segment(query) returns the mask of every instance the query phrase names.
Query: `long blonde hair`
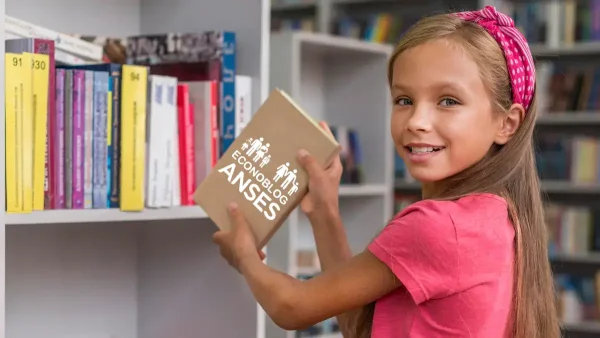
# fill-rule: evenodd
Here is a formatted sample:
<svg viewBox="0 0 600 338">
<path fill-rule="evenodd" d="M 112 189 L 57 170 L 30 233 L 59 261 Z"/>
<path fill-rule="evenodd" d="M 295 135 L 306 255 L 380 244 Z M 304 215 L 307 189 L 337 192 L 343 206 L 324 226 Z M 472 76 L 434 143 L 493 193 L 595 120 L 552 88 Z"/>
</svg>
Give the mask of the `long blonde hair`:
<svg viewBox="0 0 600 338">
<path fill-rule="evenodd" d="M 515 266 L 513 295 L 511 312 L 507 328 L 507 335 L 516 338 L 555 338 L 560 336 L 560 328 L 557 313 L 552 274 L 547 254 L 547 236 L 539 180 L 535 164 L 533 134 L 537 112 L 535 96 L 522 124 L 508 143 L 502 146 L 494 145 L 483 159 L 469 168 L 443 181 L 444 190 L 431 198 L 449 200 L 478 192 L 487 192 L 497 194 L 505 198 L 509 204 L 508 212 L 515 229 Z M 478 64 L 482 78 L 493 99 L 494 112 L 505 115 L 512 104 L 511 86 L 504 55 L 497 42 L 481 26 L 447 14 L 442 14 L 421 19 L 404 34 L 389 61 L 388 74 L 390 85 L 393 77 L 393 65 L 398 55 L 411 48 L 435 39 L 449 39 L 469 53 Z M 354 338 L 370 338 L 374 308 L 373 303 L 361 309 L 353 322 L 354 328 Z"/>
</svg>

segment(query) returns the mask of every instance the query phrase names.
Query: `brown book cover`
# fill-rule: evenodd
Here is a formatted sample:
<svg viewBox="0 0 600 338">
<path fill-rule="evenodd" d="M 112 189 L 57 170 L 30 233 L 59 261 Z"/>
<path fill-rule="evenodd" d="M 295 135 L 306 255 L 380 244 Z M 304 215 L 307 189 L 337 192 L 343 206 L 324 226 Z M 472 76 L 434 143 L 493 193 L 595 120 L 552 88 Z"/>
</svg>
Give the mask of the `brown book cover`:
<svg viewBox="0 0 600 338">
<path fill-rule="evenodd" d="M 308 175 L 297 161 L 297 154 L 300 149 L 306 149 L 321 165 L 326 166 L 339 154 L 340 146 L 334 138 L 296 104 L 283 91 L 275 89 L 253 116 L 247 125 L 194 193 L 194 200 L 221 230 L 229 230 L 231 225 L 227 207 L 229 203 L 236 201 L 248 221 L 254 233 L 258 248 L 264 247 L 269 240 L 301 200 L 307 191 Z"/>
</svg>

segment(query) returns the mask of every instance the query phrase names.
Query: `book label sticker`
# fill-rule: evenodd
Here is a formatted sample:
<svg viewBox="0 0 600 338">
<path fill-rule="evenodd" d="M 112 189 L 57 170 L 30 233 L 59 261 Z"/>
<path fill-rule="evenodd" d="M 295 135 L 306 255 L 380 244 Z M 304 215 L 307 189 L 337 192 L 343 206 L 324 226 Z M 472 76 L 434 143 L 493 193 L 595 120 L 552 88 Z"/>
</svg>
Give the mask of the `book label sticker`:
<svg viewBox="0 0 600 338">
<path fill-rule="evenodd" d="M 233 185 L 238 185 L 238 191 L 243 194 L 244 198 L 253 204 L 256 209 L 263 214 L 267 220 L 274 220 L 277 216 L 277 214 L 288 201 L 289 197 L 298 191 L 299 185 L 297 181 L 297 169 L 291 168 L 289 162 L 277 166 L 275 175 L 271 178 L 262 173 L 260 169 L 264 168 L 270 163 L 271 155 L 268 153 L 270 144 L 265 141 L 263 137 L 256 139 L 250 138 L 242 144 L 241 149 L 233 151 L 231 155 L 234 161 L 216 171 L 226 175 L 229 183 Z"/>
</svg>

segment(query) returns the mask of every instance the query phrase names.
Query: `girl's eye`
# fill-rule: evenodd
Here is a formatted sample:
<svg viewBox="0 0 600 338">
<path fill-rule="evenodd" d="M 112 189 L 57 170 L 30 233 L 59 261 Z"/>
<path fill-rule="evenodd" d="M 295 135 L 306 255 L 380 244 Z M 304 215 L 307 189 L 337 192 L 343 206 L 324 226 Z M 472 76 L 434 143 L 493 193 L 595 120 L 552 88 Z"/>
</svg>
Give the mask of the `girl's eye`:
<svg viewBox="0 0 600 338">
<path fill-rule="evenodd" d="M 406 98 L 397 98 L 395 102 L 396 105 L 409 105 L 413 103 L 408 99 Z"/>
<path fill-rule="evenodd" d="M 458 104 L 459 103 L 455 100 L 450 98 L 446 98 L 441 101 L 441 105 L 448 106 L 450 106 Z"/>
</svg>

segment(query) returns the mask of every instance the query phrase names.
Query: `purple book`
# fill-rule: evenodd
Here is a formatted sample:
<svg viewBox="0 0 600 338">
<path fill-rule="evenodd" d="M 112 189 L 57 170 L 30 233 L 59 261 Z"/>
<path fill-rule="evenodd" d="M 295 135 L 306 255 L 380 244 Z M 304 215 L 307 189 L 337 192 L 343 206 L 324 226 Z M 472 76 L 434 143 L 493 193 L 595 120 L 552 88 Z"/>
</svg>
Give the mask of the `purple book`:
<svg viewBox="0 0 600 338">
<path fill-rule="evenodd" d="M 72 150 L 72 209 L 84 209 L 84 135 L 85 129 L 84 125 L 85 105 L 85 70 L 73 70 L 73 121 L 72 125 L 73 129 Z"/>
<path fill-rule="evenodd" d="M 56 106 L 56 119 L 55 123 L 57 130 L 55 134 L 56 138 L 51 146 L 57 147 L 54 153 L 57 157 L 53 163 L 55 163 L 54 177 L 56 184 L 56 190 L 55 209 L 65 209 L 66 205 L 65 198 L 65 137 L 64 121 L 65 117 L 64 104 L 64 100 L 65 70 L 57 68 L 55 73 L 56 89 L 56 98 L 55 102 Z"/>
</svg>

